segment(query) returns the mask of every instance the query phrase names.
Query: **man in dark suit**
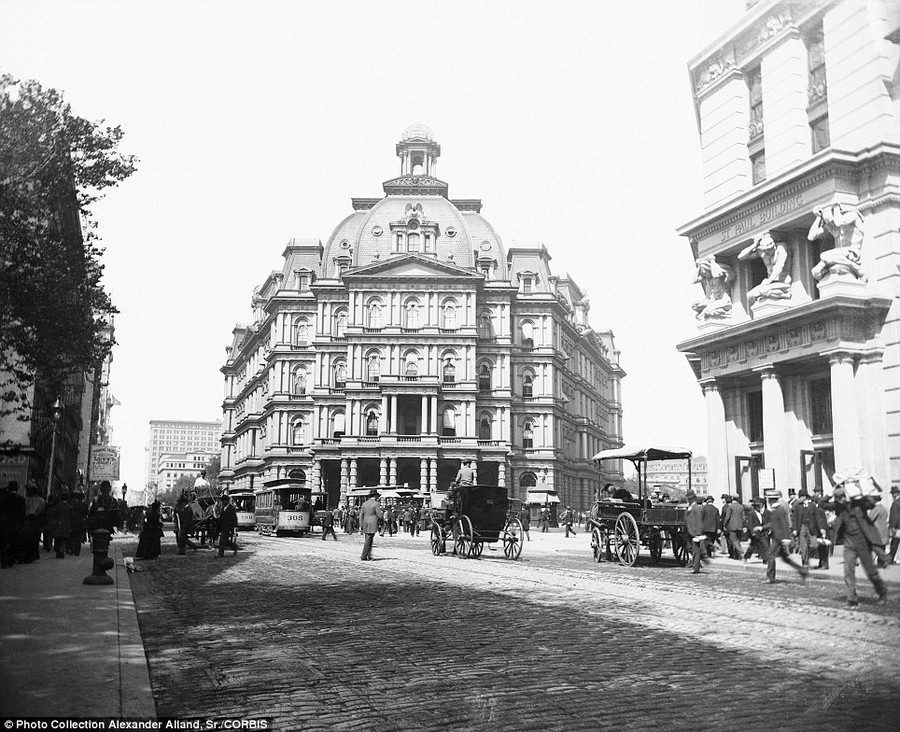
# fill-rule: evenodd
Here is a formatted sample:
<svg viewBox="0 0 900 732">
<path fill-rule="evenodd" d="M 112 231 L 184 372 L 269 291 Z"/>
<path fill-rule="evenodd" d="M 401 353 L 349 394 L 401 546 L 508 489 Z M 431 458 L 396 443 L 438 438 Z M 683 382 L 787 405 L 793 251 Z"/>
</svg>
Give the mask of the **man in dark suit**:
<svg viewBox="0 0 900 732">
<path fill-rule="evenodd" d="M 894 485 L 891 489 L 892 502 L 889 513 L 889 518 L 888 527 L 891 535 L 890 548 L 888 556 L 889 564 L 897 564 L 897 551 L 900 546 L 900 486 Z"/>
<path fill-rule="evenodd" d="M 880 497 L 870 494 L 864 494 L 860 489 L 861 480 L 857 481 L 848 478 L 838 483 L 831 500 L 821 505 L 826 510 L 833 509 L 836 514 L 836 543 L 844 545 L 844 577 L 847 594 L 847 603 L 850 608 L 858 607 L 858 598 L 856 590 L 856 562 L 858 558 L 877 594 L 879 604 L 886 604 L 887 590 L 873 559 L 873 547 L 881 541 L 878 531 L 868 514 L 869 510 L 876 504 Z M 851 484 L 848 490 L 847 483 Z"/>
<path fill-rule="evenodd" d="M 781 492 L 777 491 L 767 491 L 766 498 L 769 506 L 763 516 L 763 523 L 761 530 L 768 530 L 770 543 L 767 559 L 767 583 L 775 583 L 776 573 L 776 559 L 780 557 L 785 562 L 794 568 L 800 575 L 804 583 L 809 571 L 808 566 L 801 566 L 791 558 L 788 549 L 791 543 L 791 534 L 790 513 L 787 505 L 781 501 Z"/>
<path fill-rule="evenodd" d="M 227 547 L 232 549 L 235 555 L 238 550 L 234 537 L 237 527 L 237 513 L 235 507 L 231 503 L 229 494 L 222 494 L 220 498 L 222 505 L 221 513 L 219 519 L 219 533 L 218 556 L 223 558 L 225 549 Z"/>
<path fill-rule="evenodd" d="M 720 513 L 714 502 L 713 496 L 706 496 L 705 503 L 701 505 L 702 511 L 703 529 L 707 536 L 707 553 L 710 557 L 714 557 L 717 546 L 720 529 Z"/>
<path fill-rule="evenodd" d="M 360 513 L 361 530 L 365 537 L 361 560 L 366 561 L 372 559 L 371 553 L 374 536 L 378 531 L 378 526 L 379 520 L 383 519 L 384 513 L 377 499 L 377 492 L 373 491 L 368 498 L 363 504 Z"/>
<path fill-rule="evenodd" d="M 18 492 L 19 486 L 18 482 L 13 480 L 8 483 L 7 489 L 0 494 L 0 567 L 5 568 L 11 567 L 15 563 L 18 538 L 25 524 L 26 504 L 25 498 Z"/>
<path fill-rule="evenodd" d="M 751 500 L 751 510 L 746 513 L 746 526 L 749 533 L 749 544 L 746 551 L 743 556 L 744 563 L 748 562 L 754 551 L 757 553 L 761 560 L 765 561 L 768 554 L 769 546 L 768 538 L 761 529 L 763 522 L 762 502 L 758 499 Z"/>
<path fill-rule="evenodd" d="M 685 529 L 691 541 L 693 555 L 692 572 L 696 574 L 700 572 L 701 561 L 705 563 L 709 561 L 706 552 L 706 540 L 707 536 L 703 524 L 703 506 L 700 502 L 698 496 L 691 491 L 687 492 L 688 507 L 685 513 Z"/>
<path fill-rule="evenodd" d="M 825 539 L 827 524 L 820 525 L 819 509 L 805 490 L 801 490 L 798 495 L 798 499 L 792 509 L 792 517 L 793 535 L 797 543 L 803 566 L 808 566 L 810 553 L 818 550 L 818 539 Z"/>
</svg>

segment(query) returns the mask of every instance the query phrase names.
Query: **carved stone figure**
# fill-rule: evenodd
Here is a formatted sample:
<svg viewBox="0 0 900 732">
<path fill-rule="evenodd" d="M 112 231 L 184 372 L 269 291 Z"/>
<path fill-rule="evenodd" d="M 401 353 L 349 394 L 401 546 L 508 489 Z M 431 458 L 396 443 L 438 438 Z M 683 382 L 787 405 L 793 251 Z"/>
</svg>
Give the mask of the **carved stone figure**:
<svg viewBox="0 0 900 732">
<path fill-rule="evenodd" d="M 866 283 L 868 279 L 862 268 L 861 251 L 864 235 L 863 218 L 855 209 L 845 208 L 843 204 L 836 202 L 813 211 L 816 217 L 807 237 L 810 241 L 821 238 L 827 233 L 833 236 L 835 247 L 821 253 L 819 263 L 810 271 L 816 280 L 821 280 L 828 275 L 850 275 Z"/>
<path fill-rule="evenodd" d="M 751 305 L 759 299 L 787 299 L 791 297 L 790 254 L 783 243 L 775 242 L 770 232 L 766 232 L 756 238 L 752 244 L 747 247 L 738 254 L 738 259 L 745 261 L 757 256 L 762 260 L 766 267 L 767 275 L 760 284 L 748 291 L 748 301 Z"/>
<path fill-rule="evenodd" d="M 719 320 L 729 317 L 732 309 L 732 302 L 730 294 L 731 284 L 735 278 L 734 271 L 728 266 L 717 263 L 713 256 L 696 259 L 697 274 L 694 283 L 701 283 L 706 299 L 695 302 L 692 306 L 698 320 L 704 321 L 711 320 Z"/>
</svg>

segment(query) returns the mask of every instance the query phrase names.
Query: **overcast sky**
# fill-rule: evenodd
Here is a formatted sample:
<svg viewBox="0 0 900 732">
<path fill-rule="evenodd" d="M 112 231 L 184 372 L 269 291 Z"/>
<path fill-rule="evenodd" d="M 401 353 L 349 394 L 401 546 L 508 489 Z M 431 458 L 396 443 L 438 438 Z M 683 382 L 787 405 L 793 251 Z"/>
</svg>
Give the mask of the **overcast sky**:
<svg viewBox="0 0 900 732">
<path fill-rule="evenodd" d="M 431 126 L 442 149 L 437 171 L 453 198 L 482 198 L 483 212 L 508 247 L 515 241 L 543 241 L 551 253 L 554 274 L 569 273 L 590 296 L 592 327 L 613 330 L 621 355 L 625 441 L 679 444 L 706 454 L 705 408 L 698 384 L 675 344 L 697 333 L 690 303 L 699 297 L 689 245 L 674 230 L 702 212 L 700 148 L 686 63 L 743 16 L 744 0 L 638 0 L 579 2 L 200 2 L 193 0 L 138 2 L 0 0 L 0 70 L 62 90 L 77 114 L 124 128 L 123 151 L 139 156 L 138 171 L 96 207 L 106 255 L 105 284 L 119 310 L 110 388 L 122 404 L 112 409 L 112 443 L 122 447 L 122 479 L 134 488 L 142 486 L 150 419 L 221 419 L 222 365 L 235 323 L 249 320 L 252 289 L 282 264 L 281 253 L 290 237 L 315 237 L 325 242 L 350 209 L 350 197 L 380 197 L 382 182 L 400 173 L 394 146 L 409 123 Z"/>
</svg>

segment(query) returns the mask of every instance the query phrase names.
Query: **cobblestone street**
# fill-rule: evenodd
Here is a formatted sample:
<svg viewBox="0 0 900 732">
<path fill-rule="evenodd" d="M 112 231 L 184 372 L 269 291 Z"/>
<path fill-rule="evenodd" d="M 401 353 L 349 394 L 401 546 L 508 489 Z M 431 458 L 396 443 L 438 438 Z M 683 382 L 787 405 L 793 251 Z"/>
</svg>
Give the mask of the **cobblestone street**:
<svg viewBox="0 0 900 732">
<path fill-rule="evenodd" d="M 866 578 L 860 577 L 862 604 L 858 611 L 844 609 L 841 574 L 819 575 L 805 585 L 783 565 L 776 585 L 763 584 L 764 566 L 717 559 L 707 572 L 695 577 L 669 559 L 654 567 L 644 556 L 633 569 L 591 561 L 588 535 L 533 534 L 518 563 L 504 560 L 501 552 L 485 550 L 481 560 L 431 555 L 427 536 L 376 537 L 375 562 L 360 562 L 361 537 L 339 534 L 339 542 L 242 535 L 240 555 L 220 558 L 208 550 L 175 557 L 171 536 L 160 561 L 142 562 L 132 581 L 159 716 L 249 716 L 274 718 L 277 729 L 594 729 L 897 730 L 900 717 L 900 566 L 885 572 L 892 597 L 887 607 L 876 607 Z"/>
</svg>

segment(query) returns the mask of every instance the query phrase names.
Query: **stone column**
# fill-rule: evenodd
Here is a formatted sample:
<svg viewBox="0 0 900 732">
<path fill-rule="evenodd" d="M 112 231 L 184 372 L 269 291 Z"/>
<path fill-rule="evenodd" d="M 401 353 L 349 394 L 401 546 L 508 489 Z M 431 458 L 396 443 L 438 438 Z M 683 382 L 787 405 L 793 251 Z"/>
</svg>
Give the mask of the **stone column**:
<svg viewBox="0 0 900 732">
<path fill-rule="evenodd" d="M 428 483 L 428 462 L 427 458 L 420 458 L 420 485 L 423 489 Z"/>
<path fill-rule="evenodd" d="M 859 393 L 859 404 L 868 405 L 866 409 L 860 411 L 861 463 L 882 485 L 886 485 L 890 475 L 890 465 L 885 448 L 885 437 L 887 433 L 885 425 L 883 385 L 883 350 L 879 349 L 860 356 L 856 377 Z"/>
<path fill-rule="evenodd" d="M 499 463 L 498 476 L 498 487 L 506 487 L 506 463 L 504 459 Z"/>
<path fill-rule="evenodd" d="M 760 375 L 762 386 L 763 416 L 763 428 L 765 463 L 766 469 L 775 469 L 775 483 L 785 496 L 788 487 L 796 487 L 791 484 L 789 466 L 787 460 L 787 452 L 783 393 L 780 378 L 773 366 L 769 365 L 756 370 Z"/>
<path fill-rule="evenodd" d="M 735 493 L 737 488 L 730 485 L 730 478 L 731 472 L 729 468 L 724 405 L 722 395 L 716 380 L 713 378 L 700 381 L 706 403 L 708 442 L 709 453 L 708 458 L 708 483 L 710 495 L 718 495 L 722 492 Z M 743 500 L 750 496 L 742 496 Z"/>
<path fill-rule="evenodd" d="M 833 435 L 835 462 L 835 469 L 839 472 L 844 472 L 861 466 L 861 457 L 859 427 L 856 404 L 857 400 L 855 391 L 853 354 L 845 352 L 838 352 L 830 355 L 830 359 Z"/>
<path fill-rule="evenodd" d="M 422 435 L 427 434 L 428 416 L 428 407 L 429 397 L 426 395 L 422 395 L 421 400 L 420 434 Z"/>
<path fill-rule="evenodd" d="M 342 492 L 346 492 L 348 490 L 349 482 L 349 467 L 347 458 L 341 458 L 341 484 Z"/>
<path fill-rule="evenodd" d="M 437 423 L 438 415 L 438 396 L 431 396 L 431 402 L 432 406 L 430 411 L 431 425 L 430 432 L 434 435 L 438 435 L 438 427 Z"/>
<path fill-rule="evenodd" d="M 388 462 L 386 458 L 381 458 L 380 462 L 379 485 L 386 485 L 388 476 Z"/>
<path fill-rule="evenodd" d="M 396 485 L 397 475 L 397 458 L 391 457 L 389 460 L 389 485 Z"/>
<path fill-rule="evenodd" d="M 434 492 L 437 488 L 438 465 L 436 457 L 430 460 L 430 475 L 428 487 L 430 492 Z"/>
<path fill-rule="evenodd" d="M 350 458 L 349 484 L 349 488 L 353 489 L 357 487 L 357 478 L 358 474 L 357 467 L 357 458 Z"/>
<path fill-rule="evenodd" d="M 386 395 L 382 395 L 381 400 L 381 412 L 379 416 L 379 433 L 382 434 L 389 432 L 388 419 L 388 398 Z"/>
<path fill-rule="evenodd" d="M 398 407 L 398 399 L 397 395 L 390 396 L 391 408 L 391 414 L 390 419 L 391 431 L 394 435 L 399 433 L 397 417 Z"/>
</svg>

